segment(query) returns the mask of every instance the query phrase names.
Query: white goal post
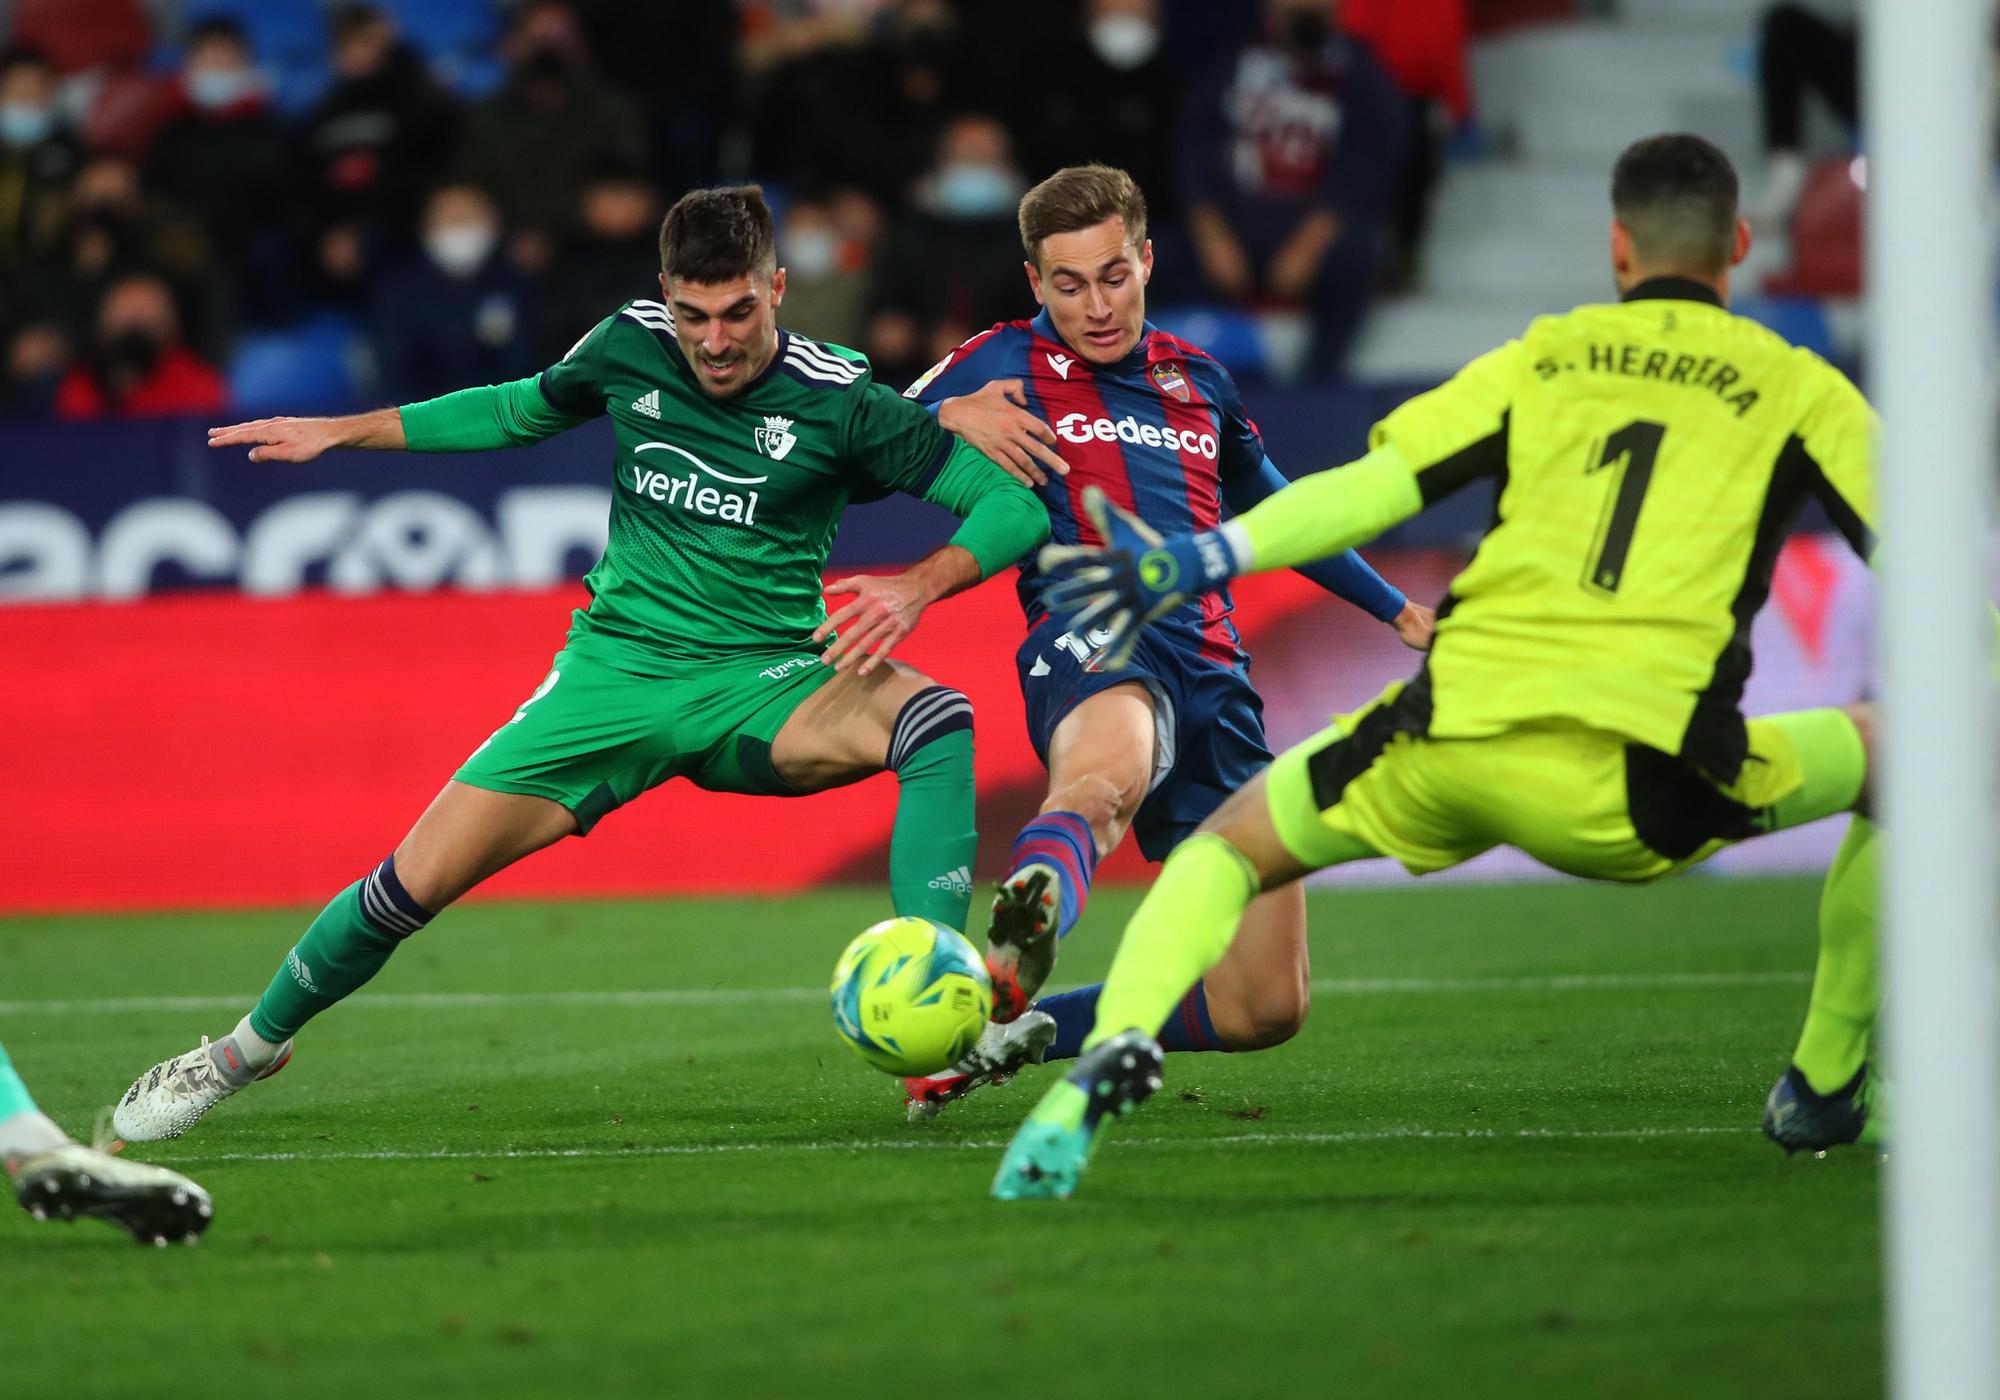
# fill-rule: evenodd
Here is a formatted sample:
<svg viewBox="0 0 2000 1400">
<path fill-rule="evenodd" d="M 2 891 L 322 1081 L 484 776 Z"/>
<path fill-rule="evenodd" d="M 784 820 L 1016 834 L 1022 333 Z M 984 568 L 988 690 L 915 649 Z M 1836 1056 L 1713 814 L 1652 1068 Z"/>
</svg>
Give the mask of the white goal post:
<svg viewBox="0 0 2000 1400">
<path fill-rule="evenodd" d="M 1988 547 L 1997 460 L 1994 421 L 1996 269 L 1991 221 L 1995 165 L 1992 89 L 1994 10 L 1985 0 L 1869 0 L 1863 27 L 1864 120 L 1868 167 L 1868 388 L 1884 419 L 1881 518 L 1885 543 L 1880 634 L 1884 723 L 1878 803 L 1885 822 L 1883 973 L 1890 1143 L 1884 1200 L 1889 1392 L 1901 1400 L 1993 1400 L 2000 1395 L 2000 986 L 1995 945 L 2000 853 L 1996 838 Z"/>
</svg>

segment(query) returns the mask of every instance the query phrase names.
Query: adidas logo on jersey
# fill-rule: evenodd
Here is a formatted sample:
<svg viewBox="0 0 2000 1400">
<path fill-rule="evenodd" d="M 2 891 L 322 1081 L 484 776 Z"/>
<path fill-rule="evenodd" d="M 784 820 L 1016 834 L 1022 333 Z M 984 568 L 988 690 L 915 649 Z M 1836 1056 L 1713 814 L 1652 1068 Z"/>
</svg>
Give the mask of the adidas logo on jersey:
<svg viewBox="0 0 2000 1400">
<path fill-rule="evenodd" d="M 1079 444 L 1093 441 L 1112 442 L 1117 441 L 1149 447 L 1164 447 L 1179 452 L 1185 452 L 1212 461 L 1217 460 L 1219 448 L 1216 436 L 1140 423 L 1129 415 L 1114 422 L 1106 417 L 1090 419 L 1078 411 L 1064 415 L 1054 426 L 1062 440 Z"/>
<path fill-rule="evenodd" d="M 658 421 L 661 417 L 659 389 L 654 389 L 644 394 L 632 402 L 631 409 L 645 416 Z"/>
<path fill-rule="evenodd" d="M 1066 381 L 1071 367 L 1074 363 L 1073 358 L 1063 354 L 1055 353 L 1047 353 L 1045 357 L 1050 367 L 1058 376 Z"/>
<path fill-rule="evenodd" d="M 970 895 L 973 889 L 971 873 L 968 866 L 962 865 L 956 869 L 931 879 L 928 883 L 930 888 L 947 891 L 956 894 Z"/>
</svg>

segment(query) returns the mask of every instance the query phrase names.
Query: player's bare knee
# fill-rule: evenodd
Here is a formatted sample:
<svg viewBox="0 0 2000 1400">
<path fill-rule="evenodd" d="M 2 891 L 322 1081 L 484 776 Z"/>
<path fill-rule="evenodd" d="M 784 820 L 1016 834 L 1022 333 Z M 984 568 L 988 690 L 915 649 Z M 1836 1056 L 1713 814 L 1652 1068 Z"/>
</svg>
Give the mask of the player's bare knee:
<svg viewBox="0 0 2000 1400">
<path fill-rule="evenodd" d="M 1109 854 L 1122 840 L 1145 793 L 1143 782 L 1121 779 L 1113 775 L 1094 771 L 1068 779 L 1052 790 L 1041 808 L 1042 812 L 1069 811 L 1080 815 L 1091 828 L 1101 858 Z"/>
<path fill-rule="evenodd" d="M 1219 1036 L 1231 1051 L 1251 1051 L 1271 1048 L 1289 1041 L 1301 1031 L 1311 1007 L 1308 983 L 1301 977 L 1286 977 L 1240 986 L 1227 1006 L 1218 1006 L 1211 991 L 1210 1012 Z"/>
</svg>

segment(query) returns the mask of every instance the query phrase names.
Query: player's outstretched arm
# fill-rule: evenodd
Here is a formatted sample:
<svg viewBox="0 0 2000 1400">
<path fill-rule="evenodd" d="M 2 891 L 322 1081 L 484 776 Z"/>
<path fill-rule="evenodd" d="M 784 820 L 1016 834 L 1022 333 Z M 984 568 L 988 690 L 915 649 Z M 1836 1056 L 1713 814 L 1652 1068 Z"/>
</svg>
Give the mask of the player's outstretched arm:
<svg viewBox="0 0 2000 1400">
<path fill-rule="evenodd" d="M 1047 508 L 1024 486 L 1001 472 L 991 460 L 963 441 L 956 443 L 934 480 L 923 490 L 923 498 L 958 515 L 963 522 L 949 543 L 896 576 L 852 576 L 827 585 L 827 594 L 853 596 L 815 631 L 814 640 L 839 632 L 821 660 L 844 670 L 855 665 L 863 675 L 874 669 L 915 626 L 924 608 L 1016 563 L 1049 537 Z"/>
<path fill-rule="evenodd" d="M 1046 580 L 1043 599 L 1072 631 L 1098 625 L 1112 634 L 1101 655 L 1107 669 L 1121 669 L 1145 625 L 1180 606 L 1191 596 L 1220 588 L 1238 574 L 1292 568 L 1354 548 L 1421 510 L 1424 503 L 1415 475 L 1395 447 L 1384 445 L 1349 466 L 1301 478 L 1245 514 L 1214 530 L 1162 537 L 1136 517 L 1110 503 L 1096 487 L 1085 490 L 1083 503 L 1106 547 L 1047 546 L 1037 560 Z M 1412 623 L 1420 633 L 1426 620 L 1413 617 Z"/>
<path fill-rule="evenodd" d="M 209 447 L 249 446 L 250 461 L 303 463 L 312 461 L 326 451 L 341 448 L 402 450 L 407 446 L 400 409 L 392 407 L 366 413 L 336 417 L 275 417 L 208 429 Z"/>
</svg>

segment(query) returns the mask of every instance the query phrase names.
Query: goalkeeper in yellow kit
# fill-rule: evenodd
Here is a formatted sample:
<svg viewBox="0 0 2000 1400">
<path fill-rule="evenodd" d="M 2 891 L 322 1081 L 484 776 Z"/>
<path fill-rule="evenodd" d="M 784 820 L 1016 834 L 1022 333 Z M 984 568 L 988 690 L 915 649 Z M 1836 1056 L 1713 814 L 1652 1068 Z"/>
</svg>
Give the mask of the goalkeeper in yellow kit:
<svg viewBox="0 0 2000 1400">
<path fill-rule="evenodd" d="M 1494 523 L 1439 609 L 1434 644 L 1418 676 L 1280 756 L 1177 849 L 1124 934 L 1081 1059 L 1038 1105 L 1007 1151 L 993 1189 L 1002 1198 L 1070 1195 L 1100 1127 L 1158 1088 L 1161 1059 L 1152 1037 L 1185 990 L 1222 956 L 1250 899 L 1328 865 L 1387 855 L 1417 875 L 1446 869 L 1504 843 L 1572 876 L 1638 883 L 1685 870 L 1731 842 L 1865 807 L 1872 716 L 1865 706 L 1744 719 L 1739 704 L 1751 666 L 1749 639 L 1789 523 L 1814 498 L 1859 554 L 1873 552 L 1877 419 L 1857 388 L 1824 361 L 1725 309 L 1730 270 L 1750 247 L 1729 161 L 1701 138 L 1667 134 L 1635 143 L 1612 176 L 1611 258 L 1621 300 L 1545 318 L 1381 421 L 1360 461 L 1303 479 L 1220 529 L 1165 540 L 1100 498 L 1091 506 L 1105 547 L 1045 549 L 1046 600 L 1072 630 L 1108 628 L 1103 665 L 1117 667 L 1149 618 L 1240 573 L 1287 568 L 1358 545 L 1481 477 L 1498 486 Z M 1820 961 L 1805 1033 L 1766 1107 L 1765 1131 L 1787 1149 L 1854 1141 L 1866 1125 L 1867 1042 L 1875 1005 L 1874 827 L 1857 815 L 1822 896 Z"/>
</svg>

